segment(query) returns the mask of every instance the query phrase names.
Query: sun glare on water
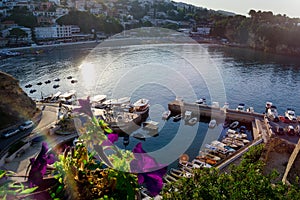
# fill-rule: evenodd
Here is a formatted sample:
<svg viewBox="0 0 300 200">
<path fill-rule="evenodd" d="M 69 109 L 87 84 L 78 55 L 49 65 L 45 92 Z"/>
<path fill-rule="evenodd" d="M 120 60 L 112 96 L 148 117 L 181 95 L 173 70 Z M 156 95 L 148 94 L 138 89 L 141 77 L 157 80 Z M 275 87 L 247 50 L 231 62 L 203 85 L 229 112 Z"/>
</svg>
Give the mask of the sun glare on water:
<svg viewBox="0 0 300 200">
<path fill-rule="evenodd" d="M 96 82 L 97 74 L 96 70 L 95 65 L 89 62 L 83 62 L 79 67 L 80 75 L 81 73 L 82 82 L 83 86 L 87 89 L 91 89 L 95 87 Z"/>
</svg>

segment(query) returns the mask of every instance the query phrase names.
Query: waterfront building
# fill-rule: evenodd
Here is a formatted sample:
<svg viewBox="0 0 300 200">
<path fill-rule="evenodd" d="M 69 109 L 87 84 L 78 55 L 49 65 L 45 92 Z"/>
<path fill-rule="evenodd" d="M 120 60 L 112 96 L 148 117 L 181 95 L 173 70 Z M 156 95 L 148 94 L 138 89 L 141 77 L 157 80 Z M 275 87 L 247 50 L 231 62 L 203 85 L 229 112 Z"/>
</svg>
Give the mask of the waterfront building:
<svg viewBox="0 0 300 200">
<path fill-rule="evenodd" d="M 36 39 L 39 40 L 64 39 L 71 39 L 72 35 L 72 30 L 75 31 L 79 29 L 73 26 L 73 29 L 71 25 L 64 25 L 62 26 L 58 25 L 54 25 L 56 26 L 44 27 L 36 27 L 35 30 Z"/>
</svg>

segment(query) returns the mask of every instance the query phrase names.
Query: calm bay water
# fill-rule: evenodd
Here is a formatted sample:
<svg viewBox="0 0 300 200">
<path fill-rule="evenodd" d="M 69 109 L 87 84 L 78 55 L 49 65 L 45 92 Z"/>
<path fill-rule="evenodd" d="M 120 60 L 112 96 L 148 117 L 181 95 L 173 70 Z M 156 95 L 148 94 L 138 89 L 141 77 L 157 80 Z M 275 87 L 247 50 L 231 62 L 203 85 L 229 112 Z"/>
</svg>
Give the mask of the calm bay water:
<svg viewBox="0 0 300 200">
<path fill-rule="evenodd" d="M 161 121 L 161 113 L 167 109 L 167 104 L 180 95 L 186 102 L 193 102 L 200 97 L 206 97 L 209 102 L 218 101 L 222 107 L 225 102 L 229 102 L 231 108 L 235 108 L 240 103 L 245 103 L 246 107 L 253 106 L 256 112 L 264 112 L 265 101 L 272 101 L 278 108 L 278 113 L 283 114 L 287 107 L 295 108 L 296 114 L 300 114 L 300 95 L 299 91 L 300 83 L 300 58 L 276 55 L 244 49 L 223 47 L 214 45 L 186 44 L 135 45 L 120 47 L 109 47 L 102 45 L 89 44 L 58 49 L 39 55 L 29 55 L 1 60 L 0 70 L 10 74 L 20 80 L 20 85 L 31 98 L 41 98 L 41 92 L 44 96 L 56 93 L 58 90 L 64 92 L 74 88 L 77 92 L 78 97 L 92 96 L 98 94 L 105 94 L 112 98 L 118 98 L 126 96 L 131 96 L 133 102 L 141 98 L 149 98 L 151 106 L 148 118 L 160 122 L 159 136 L 148 138 L 143 142 L 144 149 L 165 163 L 172 163 L 182 153 L 187 152 L 191 157 L 195 157 L 203 143 L 217 139 L 222 129 L 221 124 L 214 129 L 207 129 L 207 123 L 201 122 L 194 127 L 185 125 L 183 121 L 173 122 L 171 118 L 167 122 Z M 130 143 L 126 148 L 131 149 L 140 141 L 130 136 Z M 54 78 L 61 78 L 59 89 L 53 89 Z M 30 83 L 37 92 L 31 95 L 25 85 Z M 66 76 L 71 76 L 79 82 L 72 84 Z M 122 138 L 116 144 L 124 148 Z M 44 84 L 47 79 L 52 80 L 51 84 Z M 40 87 L 36 85 L 39 81 L 44 82 Z"/>
</svg>

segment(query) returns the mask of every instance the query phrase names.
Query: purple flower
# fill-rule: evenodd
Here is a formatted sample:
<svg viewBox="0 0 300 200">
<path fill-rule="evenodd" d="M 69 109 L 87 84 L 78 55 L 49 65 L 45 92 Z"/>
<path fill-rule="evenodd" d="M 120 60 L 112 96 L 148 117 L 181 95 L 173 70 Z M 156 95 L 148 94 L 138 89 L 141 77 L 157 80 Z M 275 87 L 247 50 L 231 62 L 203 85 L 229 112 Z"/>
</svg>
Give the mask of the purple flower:
<svg viewBox="0 0 300 200">
<path fill-rule="evenodd" d="M 152 196 L 156 196 L 161 190 L 163 186 L 163 182 L 162 177 L 166 174 L 167 170 L 167 166 L 157 163 L 155 159 L 147 154 L 143 149 L 142 147 L 142 143 L 138 143 L 133 150 L 134 156 L 135 154 L 135 159 L 131 161 L 130 165 L 131 167 L 131 171 L 134 173 L 138 173 L 138 183 L 141 184 L 145 184 Z"/>
<path fill-rule="evenodd" d="M 112 146 L 117 140 L 118 142 L 118 134 L 115 133 L 111 133 L 107 135 L 107 137 L 108 139 L 102 142 L 101 146 Z"/>
<path fill-rule="evenodd" d="M 42 184 L 43 180 L 43 176 L 45 175 L 47 169 L 47 165 L 49 164 L 53 164 L 55 162 L 55 158 L 53 154 L 51 154 L 47 155 L 48 147 L 47 143 L 45 142 L 42 143 L 42 148 L 40 152 L 36 158 L 31 158 L 30 161 L 31 168 L 29 174 L 28 179 L 30 183 L 30 187 L 38 186 Z"/>
<path fill-rule="evenodd" d="M 89 96 L 88 95 L 87 99 L 78 99 L 78 101 L 80 105 L 80 107 L 78 108 L 73 109 L 74 112 L 83 113 L 84 113 L 89 116 L 92 117 L 93 115 L 91 108 Z"/>
</svg>

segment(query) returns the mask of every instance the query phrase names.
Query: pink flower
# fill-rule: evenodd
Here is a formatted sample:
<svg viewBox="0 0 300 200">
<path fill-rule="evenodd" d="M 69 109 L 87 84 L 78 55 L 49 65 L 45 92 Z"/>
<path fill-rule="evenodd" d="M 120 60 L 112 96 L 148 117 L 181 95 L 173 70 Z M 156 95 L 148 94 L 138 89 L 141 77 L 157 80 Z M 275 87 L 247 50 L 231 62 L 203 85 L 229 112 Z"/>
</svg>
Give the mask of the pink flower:
<svg viewBox="0 0 300 200">
<path fill-rule="evenodd" d="M 84 113 L 89 116 L 92 117 L 93 115 L 91 108 L 89 96 L 88 95 L 87 99 L 78 99 L 78 101 L 80 105 L 80 107 L 78 108 L 73 109 L 74 112 L 83 113 Z"/>
<path fill-rule="evenodd" d="M 166 174 L 167 170 L 167 166 L 157 163 L 155 159 L 147 154 L 143 149 L 142 147 L 142 143 L 138 143 L 133 150 L 134 156 L 135 154 L 135 159 L 131 161 L 130 165 L 131 167 L 131 171 L 134 173 L 138 173 L 138 183 L 141 184 L 145 184 L 152 196 L 156 196 L 161 190 L 163 186 L 163 182 L 162 177 Z"/>
</svg>

